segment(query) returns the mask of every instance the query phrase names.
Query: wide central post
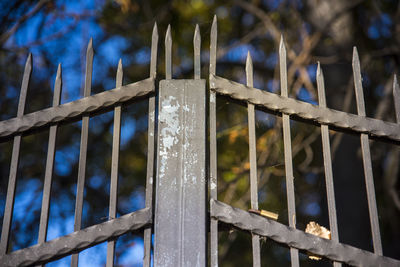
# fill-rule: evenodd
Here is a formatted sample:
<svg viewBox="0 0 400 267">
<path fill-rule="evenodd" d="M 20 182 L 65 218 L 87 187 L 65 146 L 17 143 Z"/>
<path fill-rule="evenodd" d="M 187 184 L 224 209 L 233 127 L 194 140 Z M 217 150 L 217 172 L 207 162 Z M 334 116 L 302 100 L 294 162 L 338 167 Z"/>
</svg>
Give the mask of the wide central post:
<svg viewBox="0 0 400 267">
<path fill-rule="evenodd" d="M 206 95 L 205 80 L 162 80 L 159 85 L 158 158 L 155 216 L 155 239 L 154 260 L 155 266 L 206 266 L 206 260 L 206 132 L 206 109 L 205 105 Z"/>
</svg>

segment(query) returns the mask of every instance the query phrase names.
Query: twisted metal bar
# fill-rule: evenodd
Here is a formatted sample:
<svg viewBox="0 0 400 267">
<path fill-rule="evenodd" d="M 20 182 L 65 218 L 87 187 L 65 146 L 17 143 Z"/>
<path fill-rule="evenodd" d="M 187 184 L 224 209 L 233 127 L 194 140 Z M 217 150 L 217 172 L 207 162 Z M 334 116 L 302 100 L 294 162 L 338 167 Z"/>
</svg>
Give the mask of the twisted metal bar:
<svg viewBox="0 0 400 267">
<path fill-rule="evenodd" d="M 210 213 L 211 217 L 232 225 L 242 230 L 250 231 L 252 233 L 268 237 L 275 241 L 301 250 L 305 250 L 314 254 L 322 256 L 332 260 L 346 263 L 350 265 L 361 266 L 400 266 L 400 261 L 382 256 L 331 240 L 326 239 L 315 236 L 282 224 L 270 219 L 256 215 L 234 207 L 219 201 L 212 199 L 210 201 Z"/>
<path fill-rule="evenodd" d="M 41 244 L 16 251 L 6 255 L 0 256 L 0 265 L 4 267 L 13 266 L 26 266 L 46 263 L 53 260 L 58 259 L 83 250 L 105 241 L 122 235 L 130 231 L 139 229 L 150 224 L 152 220 L 151 212 L 150 208 L 145 208 L 109 221 L 86 228 Z"/>
<path fill-rule="evenodd" d="M 400 125 L 393 123 L 353 114 L 348 113 L 318 106 L 268 92 L 255 88 L 250 88 L 243 85 L 215 75 L 210 75 L 210 88 L 221 94 L 229 96 L 234 99 L 243 101 L 264 107 L 272 111 L 276 111 L 290 115 L 294 115 L 303 119 L 311 121 L 315 121 L 320 124 L 333 126 L 338 129 L 349 130 L 358 133 L 365 133 L 373 137 L 378 137 L 384 140 L 400 142 Z"/>
<path fill-rule="evenodd" d="M 92 113 L 130 100 L 134 98 L 147 95 L 155 90 L 154 81 L 153 77 L 144 80 L 100 93 L 58 106 L 45 109 L 19 117 L 0 122 L 0 137 L 8 137 L 14 135 L 21 134 L 29 130 L 35 129 L 46 126 L 52 123 L 59 122 L 78 117 L 84 114 Z"/>
</svg>

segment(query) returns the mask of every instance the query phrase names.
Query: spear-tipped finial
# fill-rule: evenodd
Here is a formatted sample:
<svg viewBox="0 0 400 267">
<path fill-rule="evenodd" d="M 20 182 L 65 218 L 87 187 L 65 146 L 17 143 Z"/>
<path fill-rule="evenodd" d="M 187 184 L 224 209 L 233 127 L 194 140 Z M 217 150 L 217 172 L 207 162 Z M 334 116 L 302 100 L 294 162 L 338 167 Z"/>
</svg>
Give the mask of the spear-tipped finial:
<svg viewBox="0 0 400 267">
<path fill-rule="evenodd" d="M 123 69 L 122 60 L 120 57 L 118 64 L 116 78 L 116 86 L 117 88 L 122 86 L 123 74 Z"/>
<path fill-rule="evenodd" d="M 93 58 L 94 54 L 93 45 L 93 38 L 90 38 L 87 49 L 86 58 L 86 73 L 85 82 L 84 93 L 84 97 L 90 96 L 91 92 L 92 75 L 93 67 Z"/>
<path fill-rule="evenodd" d="M 210 68 L 210 74 L 211 74 L 215 75 L 216 71 L 216 60 L 217 40 L 217 17 L 218 16 L 214 15 L 213 21 L 210 34 L 210 65 L 209 70 Z"/>
<path fill-rule="evenodd" d="M 172 79 L 172 53 L 171 48 L 172 50 L 172 45 L 171 28 L 169 24 L 168 26 L 165 37 L 165 52 L 166 60 L 165 58 L 166 66 L 166 79 Z"/>
<path fill-rule="evenodd" d="M 201 73 L 200 51 L 201 49 L 201 37 L 199 28 L 198 24 L 196 24 L 193 41 L 194 49 L 194 73 L 195 79 L 200 79 Z"/>
<path fill-rule="evenodd" d="M 281 95 L 287 97 L 288 97 L 287 74 L 286 54 L 286 49 L 284 43 L 283 35 L 281 35 L 281 37 L 279 47 L 279 59 L 280 69 Z"/>
<path fill-rule="evenodd" d="M 358 115 L 362 116 L 366 116 L 365 109 L 364 97 L 363 93 L 362 80 L 360 65 L 360 62 L 357 49 L 354 45 L 353 52 L 353 57 L 352 62 L 355 90 L 357 107 Z"/>
<path fill-rule="evenodd" d="M 326 107 L 326 102 L 325 89 L 323 72 L 320 66 L 320 62 L 318 60 L 317 71 L 317 87 L 318 93 L 319 105 L 322 107 Z"/>
<path fill-rule="evenodd" d="M 32 70 L 32 62 L 33 58 L 31 53 L 29 53 L 29 54 L 26 61 L 25 66 L 22 83 L 21 88 L 17 113 L 17 117 L 23 116 L 24 112 L 26 99 L 27 91 L 29 86 Z"/>
<path fill-rule="evenodd" d="M 281 52 L 286 54 L 286 47 L 285 47 L 283 35 L 281 34 L 280 42 L 279 46 L 279 50 L 280 54 Z"/>
<path fill-rule="evenodd" d="M 62 67 L 60 62 L 58 65 L 57 71 L 54 88 L 53 102 L 53 106 L 56 106 L 60 104 L 61 97 L 62 83 Z"/>
<path fill-rule="evenodd" d="M 400 123 L 400 91 L 398 82 L 396 73 L 394 76 L 393 83 L 393 90 L 394 104 L 395 108 L 396 118 L 397 123 Z"/>
<path fill-rule="evenodd" d="M 29 53 L 25 64 L 25 71 L 28 70 L 28 71 L 32 69 L 32 53 Z"/>
<path fill-rule="evenodd" d="M 155 22 L 153 27 L 152 36 L 151 50 L 150 69 L 150 77 L 155 78 L 156 76 L 156 70 L 157 58 L 158 40 L 159 36 L 158 34 L 158 30 L 157 23 Z"/>
<path fill-rule="evenodd" d="M 246 72 L 247 86 L 252 87 L 253 87 L 253 65 L 252 58 L 250 52 L 251 51 L 248 51 L 246 61 Z"/>
<path fill-rule="evenodd" d="M 358 51 L 355 45 L 353 48 L 353 54 L 352 61 L 353 67 L 356 66 L 359 68 L 360 64 L 359 58 Z"/>
<path fill-rule="evenodd" d="M 93 53 L 93 38 L 91 37 L 88 44 L 87 49 L 87 54 L 90 55 L 88 54 Z"/>
</svg>

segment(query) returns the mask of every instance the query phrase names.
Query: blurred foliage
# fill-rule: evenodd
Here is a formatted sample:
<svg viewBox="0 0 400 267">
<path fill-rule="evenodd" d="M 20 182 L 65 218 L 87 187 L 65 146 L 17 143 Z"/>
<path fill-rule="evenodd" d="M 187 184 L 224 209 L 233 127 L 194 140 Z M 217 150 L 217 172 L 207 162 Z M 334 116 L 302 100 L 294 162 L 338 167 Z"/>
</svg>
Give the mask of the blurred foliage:
<svg viewBox="0 0 400 267">
<path fill-rule="evenodd" d="M 164 53 L 163 36 L 168 25 L 172 26 L 173 48 L 173 78 L 193 78 L 193 49 L 192 41 L 195 24 L 199 24 L 202 36 L 202 78 L 208 76 L 209 35 L 214 14 L 218 15 L 218 48 L 217 75 L 245 83 L 244 67 L 247 50 L 253 55 L 255 87 L 279 94 L 278 44 L 282 33 L 288 52 L 289 97 L 317 104 L 315 74 L 317 61 L 321 62 L 325 76 L 328 107 L 356 114 L 351 65 L 352 47 L 357 45 L 361 60 L 367 116 L 394 122 L 395 118 L 391 90 L 392 76 L 400 66 L 400 6 L 396 0 L 377 1 L 283 0 L 222 1 L 218 0 L 164 1 L 155 0 L 31 1 L 16 1 L 2 2 L 0 8 L 0 120 L 15 117 L 24 63 L 29 50 L 34 55 L 34 69 L 27 100 L 27 113 L 50 106 L 55 73 L 58 62 L 63 64 L 63 103 L 80 98 L 84 76 L 85 52 L 89 37 L 94 36 L 95 60 L 92 94 L 114 88 L 117 61 L 120 56 L 124 63 L 124 84 L 148 78 L 151 35 L 153 26 L 157 21 L 159 34 L 158 79 L 164 78 Z M 356 136 L 330 131 L 340 241 L 372 252 L 371 237 L 359 140 Z M 224 97 L 217 97 L 218 199 L 245 210 L 250 207 L 247 110 L 245 105 Z M 302 230 L 311 219 L 329 227 L 320 132 L 319 127 L 292 120 L 291 126 L 297 219 L 297 228 Z M 48 131 L 23 137 L 12 231 L 10 251 L 36 244 L 37 240 Z M 147 144 L 147 102 L 143 100 L 123 106 L 118 214 L 124 214 L 144 207 L 144 196 Z M 261 109 L 256 112 L 257 155 L 260 208 L 279 213 L 279 222 L 288 223 L 281 117 Z M 58 134 L 49 226 L 49 240 L 72 231 L 80 139 L 80 121 L 60 126 Z M 113 116 L 111 111 L 90 118 L 89 142 L 83 223 L 84 227 L 107 220 L 108 212 Z M 370 143 L 384 254 L 399 259 L 400 216 L 399 149 L 392 145 L 375 141 Z M 247 266 L 251 264 L 251 235 L 221 225 L 219 251 L 221 266 Z M 262 241 L 262 264 L 280 266 L 290 264 L 289 249 L 267 239 Z M 0 144 L 0 210 L 4 209 L 13 140 L 7 139 Z M 116 263 L 125 266 L 123 258 L 127 248 L 120 244 L 131 244 L 133 237 L 118 240 Z M 313 262 L 301 253 L 301 266 L 328 266 L 330 261 Z"/>
</svg>

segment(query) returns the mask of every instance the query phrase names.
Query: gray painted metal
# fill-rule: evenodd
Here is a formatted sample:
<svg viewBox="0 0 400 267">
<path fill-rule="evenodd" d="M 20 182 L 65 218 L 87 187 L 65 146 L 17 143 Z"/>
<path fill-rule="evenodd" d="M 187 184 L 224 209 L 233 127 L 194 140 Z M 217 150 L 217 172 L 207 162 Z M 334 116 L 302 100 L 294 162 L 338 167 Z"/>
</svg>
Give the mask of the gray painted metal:
<svg viewBox="0 0 400 267">
<path fill-rule="evenodd" d="M 210 141 L 209 147 L 210 151 L 209 162 L 209 193 L 211 198 L 217 199 L 217 152 L 216 129 L 216 92 L 210 90 L 209 103 L 209 117 Z M 210 265 L 213 267 L 218 267 L 218 221 L 212 217 L 210 220 Z M 214 16 L 210 36 L 210 64 L 209 69 L 210 75 L 216 75 L 216 61 L 217 39 L 217 18 L 218 17 Z"/>
<path fill-rule="evenodd" d="M 400 266 L 400 261 L 379 255 L 331 240 L 318 237 L 293 228 L 264 217 L 257 215 L 248 212 L 231 206 L 225 203 L 211 199 L 210 202 L 210 212 L 212 217 L 241 229 L 257 234 L 268 237 L 276 241 L 301 250 L 305 250 L 314 254 L 322 256 L 332 260 L 346 263 L 350 265 L 361 266 Z"/>
<path fill-rule="evenodd" d="M 284 147 L 285 170 L 286 182 L 287 200 L 288 212 L 288 216 L 289 226 L 296 228 L 296 216 L 294 186 L 293 164 L 292 155 L 291 139 L 290 124 L 290 119 L 288 114 L 282 114 L 283 135 Z M 279 48 L 280 79 L 281 84 L 281 96 L 288 98 L 287 72 L 286 57 L 286 50 L 283 39 L 282 35 L 281 38 Z M 290 246 L 291 262 L 291 266 L 299 267 L 299 261 L 298 250 Z"/>
<path fill-rule="evenodd" d="M 155 213 L 155 237 L 154 260 L 155 266 L 206 266 L 206 173 L 206 157 L 205 153 L 206 141 L 205 80 L 161 80 L 159 87 L 159 105 L 157 163 L 158 161 L 157 175 Z"/>
<path fill-rule="evenodd" d="M 82 118 L 82 122 L 81 137 L 79 158 L 78 171 L 77 187 L 76 196 L 75 211 L 74 222 L 74 231 L 77 231 L 81 229 L 82 218 L 83 204 L 86 170 L 87 148 L 88 143 L 89 121 L 89 116 L 85 114 Z M 91 38 L 88 45 L 86 56 L 85 86 L 84 89 L 84 97 L 90 96 L 91 92 L 92 77 L 93 65 L 93 60 L 94 52 L 92 42 L 93 44 L 92 38 Z M 77 267 L 78 265 L 79 254 L 73 254 L 71 260 L 71 267 Z"/>
<path fill-rule="evenodd" d="M 13 212 L 15 196 L 16 184 L 19 161 L 19 156 L 21 140 L 21 135 L 16 135 L 13 141 L 13 145 L 9 176 L 5 209 L 3 218 L 3 222 L 1 235 L 0 248 L 0 255 L 6 254 L 7 252 Z M 17 113 L 17 118 L 21 118 L 24 114 L 27 91 L 28 89 L 32 71 L 32 56 L 33 55 L 29 54 L 25 66 L 19 101 Z"/>
<path fill-rule="evenodd" d="M 39 244 L 46 242 L 48 224 L 49 214 L 50 200 L 52 183 L 54 162 L 55 157 L 56 139 L 58 125 L 50 125 L 48 148 L 46 164 L 43 191 L 41 211 L 38 239 Z M 59 106 L 61 98 L 62 82 L 62 75 L 61 64 L 59 64 L 58 67 L 55 84 L 53 99 L 53 106 Z"/>
<path fill-rule="evenodd" d="M 339 242 L 337 220 L 337 215 L 335 201 L 334 188 L 332 167 L 331 152 L 330 148 L 329 131 L 329 125 L 321 125 L 321 130 L 322 146 L 324 163 L 325 177 L 327 196 L 328 209 L 330 229 L 331 233 L 331 239 L 335 241 Z M 317 82 L 318 95 L 319 101 L 319 106 L 326 107 L 325 87 L 324 82 L 324 78 L 323 73 L 320 67 L 320 63 L 318 61 L 317 74 L 316 72 Z M 336 261 L 334 264 L 335 267 L 339 267 L 342 265 Z"/>
<path fill-rule="evenodd" d="M 85 114 L 91 114 L 96 112 L 130 100 L 134 98 L 147 95 L 155 90 L 154 81 L 153 77 L 144 80 L 126 85 L 120 88 L 116 88 L 74 101 L 57 106 L 48 108 L 19 117 L 0 122 L 0 137 L 6 137 L 24 133 L 29 130 L 43 128 L 51 124 L 76 118 Z"/>
<path fill-rule="evenodd" d="M 372 166 L 369 143 L 369 139 L 368 134 L 362 133 L 360 137 L 361 141 L 361 146 L 364 169 L 365 181 L 366 185 L 367 197 L 369 210 L 372 235 L 374 251 L 379 255 L 383 255 L 380 232 L 379 225 L 377 206 L 376 201 L 374 184 Z M 353 55 L 353 66 L 354 80 L 356 95 L 356 99 L 358 115 L 362 116 L 366 116 L 364 100 L 362 84 L 362 80 L 359 59 L 357 50 L 354 46 Z"/>
<path fill-rule="evenodd" d="M 155 123 L 155 116 L 156 112 L 155 107 L 155 96 L 151 95 L 149 98 L 148 128 L 148 138 L 147 161 L 146 186 L 145 206 L 152 210 L 153 206 L 153 179 L 155 172 L 155 144 L 156 140 Z M 150 77 L 154 79 L 156 78 L 157 50 L 158 48 L 158 33 L 157 24 L 155 23 L 153 28 L 152 37 L 151 49 L 150 70 Z M 151 227 L 147 227 L 144 231 L 144 248 L 143 267 L 150 267 L 151 263 L 151 247 L 152 231 Z"/>
<path fill-rule="evenodd" d="M 194 80 L 172 80 L 172 42 L 171 29 L 169 25 L 165 36 L 166 80 L 160 81 L 158 132 L 156 136 L 156 125 L 155 88 L 158 36 L 156 23 L 153 29 L 149 78 L 136 83 L 122 86 L 122 65 L 119 61 L 116 89 L 90 96 L 93 55 L 92 40 L 88 44 L 84 98 L 59 106 L 61 87 L 61 69 L 59 65 L 52 108 L 24 115 L 25 100 L 32 69 L 32 56 L 28 56 L 23 79 L 17 117 L 0 123 L 0 138 L 14 137 L 10 174 L 0 247 L 0 266 L 21 266 L 42 264 L 74 253 L 108 240 L 107 266 L 113 266 L 115 239 L 128 231 L 144 229 L 144 266 L 150 266 L 152 227 L 152 216 L 155 216 L 155 241 L 154 266 L 205 266 L 207 262 L 206 201 L 206 171 L 209 166 L 209 191 L 211 200 L 210 235 L 210 266 L 218 266 L 218 220 L 251 232 L 253 248 L 253 266 L 261 266 L 259 234 L 291 247 L 292 266 L 298 266 L 298 248 L 329 258 L 338 266 L 343 262 L 350 264 L 368 266 L 400 266 L 400 261 L 381 256 L 382 252 L 368 140 L 376 137 L 388 141 L 400 142 L 400 125 L 366 117 L 362 88 L 360 66 L 357 51 L 354 49 L 353 66 L 358 112 L 358 116 L 326 108 L 323 74 L 318 64 L 317 79 L 320 106 L 313 105 L 288 98 L 286 67 L 286 51 L 282 38 L 279 49 L 281 80 L 281 96 L 253 88 L 253 74 L 251 58 L 249 53 L 246 63 L 247 86 L 216 76 L 217 40 L 217 19 L 214 15 L 210 38 L 210 86 L 209 111 L 210 127 L 209 162 L 206 162 L 206 99 L 205 80 L 201 80 L 201 37 L 198 24 L 195 29 L 193 40 L 194 52 Z M 289 219 L 289 226 L 232 207 L 217 200 L 216 93 L 228 95 L 235 99 L 246 101 L 248 106 L 251 208 L 258 209 L 258 195 L 255 123 L 255 106 L 260 106 L 272 111 L 282 113 L 283 121 Z M 361 141 L 375 254 L 339 243 L 336 216 L 329 138 L 329 126 L 361 135 Z M 321 124 L 322 139 L 329 215 L 332 240 L 322 239 L 294 228 L 296 224 L 289 116 L 304 119 L 309 123 Z M 13 210 L 21 136 L 31 130 L 50 128 L 38 245 L 6 254 Z M 121 104 L 138 96 L 147 96 L 149 100 L 148 129 L 148 147 L 145 209 L 115 219 L 117 202 L 119 145 L 121 121 Z M 82 117 L 82 137 L 78 177 L 75 226 L 77 232 L 46 242 L 46 238 L 56 135 L 58 124 Z M 89 116 L 96 112 L 107 111 L 114 107 L 114 128 L 110 195 L 110 221 L 80 230 L 81 223 Z M 400 94 L 396 76 L 394 76 L 393 91 L 397 122 L 400 121 Z M 157 169 L 155 214 L 153 214 L 153 185 L 156 163 Z M 76 254 L 72 259 L 72 265 L 77 267 L 78 259 Z M 158 149 L 155 157 L 155 144 Z"/>
<path fill-rule="evenodd" d="M 250 172 L 250 182 L 251 204 L 251 208 L 257 210 L 258 210 L 258 187 L 257 168 L 256 145 L 255 117 L 254 105 L 248 102 L 248 120 L 249 142 L 249 150 Z M 253 262 L 253 266 L 261 266 L 260 245 L 259 235 L 252 235 L 252 246 Z M 246 78 L 248 87 L 253 87 L 253 65 L 251 55 L 248 51 L 246 62 Z"/>
<path fill-rule="evenodd" d="M 308 121 L 316 122 L 322 125 L 328 125 L 333 126 L 339 130 L 349 130 L 354 133 L 366 133 L 372 138 L 377 137 L 383 140 L 400 142 L 400 125 L 393 123 L 367 117 L 339 111 L 328 108 L 325 108 L 282 96 L 255 88 L 249 88 L 243 85 L 215 75 L 210 75 L 210 88 L 220 94 L 229 96 L 234 99 L 243 101 L 247 101 L 257 106 L 261 106 L 269 110 L 280 112 L 290 115 L 294 115 Z"/>
<path fill-rule="evenodd" d="M 120 141 L 121 131 L 121 105 L 117 105 L 114 109 L 114 115 L 113 136 L 112 151 L 111 174 L 110 190 L 109 213 L 109 219 L 113 219 L 116 218 L 117 211 L 118 185 L 118 178 L 119 156 Z M 107 253 L 106 266 L 110 267 L 114 266 L 114 261 L 115 247 L 116 241 L 112 240 L 107 243 Z M 123 71 L 122 60 L 120 59 L 118 63 L 116 78 L 116 87 L 118 88 L 122 86 L 123 80 Z"/>
<path fill-rule="evenodd" d="M 112 220 L 83 229 L 61 237 L 51 240 L 47 242 L 13 252 L 9 254 L 0 256 L 0 262 L 2 267 L 26 266 L 38 264 L 43 264 L 80 251 L 116 237 L 120 236 L 130 231 L 136 230 L 149 225 L 152 221 L 152 214 L 150 208 L 146 208 L 139 210 Z"/>
</svg>

